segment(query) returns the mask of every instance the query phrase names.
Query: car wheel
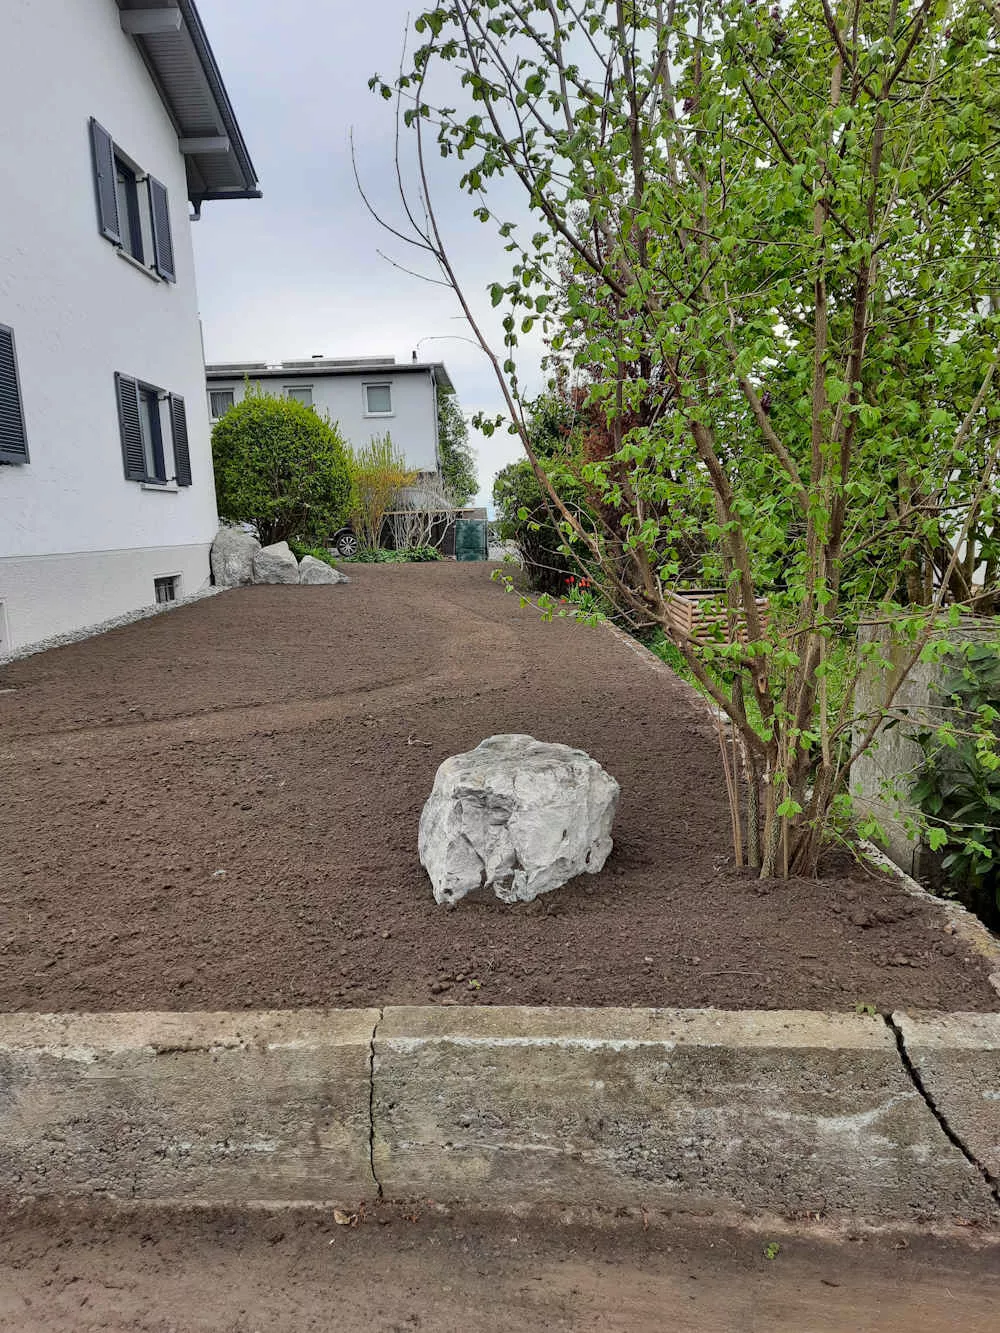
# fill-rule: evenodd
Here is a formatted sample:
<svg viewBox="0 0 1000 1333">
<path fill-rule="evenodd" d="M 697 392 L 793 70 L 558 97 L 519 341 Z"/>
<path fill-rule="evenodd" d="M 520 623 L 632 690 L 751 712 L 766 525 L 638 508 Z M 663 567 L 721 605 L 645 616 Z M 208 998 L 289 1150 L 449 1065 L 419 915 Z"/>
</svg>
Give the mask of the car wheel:
<svg viewBox="0 0 1000 1333">
<path fill-rule="evenodd" d="M 345 532 L 338 535 L 335 540 L 336 548 L 340 555 L 345 558 L 349 558 L 354 556 L 358 553 L 359 545 L 358 540 L 354 534 L 350 532 Z"/>
</svg>

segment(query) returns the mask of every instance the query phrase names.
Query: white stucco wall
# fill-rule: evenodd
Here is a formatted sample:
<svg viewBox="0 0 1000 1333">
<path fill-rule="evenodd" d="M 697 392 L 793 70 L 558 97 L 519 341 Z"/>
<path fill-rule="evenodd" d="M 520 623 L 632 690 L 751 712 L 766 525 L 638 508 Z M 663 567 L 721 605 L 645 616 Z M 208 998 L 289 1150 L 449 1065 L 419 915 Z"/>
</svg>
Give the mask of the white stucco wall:
<svg viewBox="0 0 1000 1333">
<path fill-rule="evenodd" d="M 207 551 L 217 524 L 185 172 L 174 129 L 132 39 L 121 31 L 115 0 L 4 0 L 0 54 L 0 230 L 0 322 L 14 329 L 30 461 L 25 467 L 0 467 L 0 602 L 4 603 L 10 640 L 15 647 L 33 637 L 65 631 L 135 606 L 137 596 L 153 601 L 152 581 L 146 591 L 110 572 L 122 566 L 107 553 L 166 550 L 164 573 L 173 573 L 168 548 L 183 548 L 188 586 L 195 574 L 191 549 L 204 550 L 204 576 L 208 576 Z M 167 186 L 177 282 L 157 282 L 124 260 L 98 230 L 89 131 L 91 115 L 105 127 L 123 151 Z M 124 478 L 113 372 L 118 370 L 185 397 L 194 484 L 175 492 L 148 491 Z M 97 567 L 111 580 L 96 605 L 92 590 Z M 25 558 L 46 558 L 29 580 L 25 575 Z M 173 464 L 168 437 L 164 455 Z"/>
<path fill-rule="evenodd" d="M 312 387 L 313 407 L 321 414 L 327 413 L 332 421 L 337 422 L 347 443 L 355 447 L 365 444 L 375 435 L 389 433 L 395 446 L 403 453 L 409 468 L 424 472 L 437 471 L 437 418 L 435 389 L 429 371 L 395 372 L 389 367 L 384 370 L 374 368 L 358 374 L 299 375 L 282 377 L 268 376 L 259 381 L 268 393 L 283 395 L 289 387 Z M 391 383 L 392 416 L 365 416 L 363 386 L 368 383 Z M 211 380 L 209 390 L 233 390 L 235 402 L 241 401 L 246 381 L 235 379 Z"/>
</svg>

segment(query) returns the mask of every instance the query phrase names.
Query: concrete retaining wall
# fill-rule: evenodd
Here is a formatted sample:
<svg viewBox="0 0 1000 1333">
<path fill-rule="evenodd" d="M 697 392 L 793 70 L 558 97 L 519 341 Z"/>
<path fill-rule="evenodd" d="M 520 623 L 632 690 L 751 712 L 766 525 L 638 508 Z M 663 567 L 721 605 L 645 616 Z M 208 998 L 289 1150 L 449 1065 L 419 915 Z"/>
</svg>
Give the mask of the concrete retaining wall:
<svg viewBox="0 0 1000 1333">
<path fill-rule="evenodd" d="M 322 1013 L 31 1015 L 0 1015 L 0 1191 L 21 1196 L 109 1195 L 140 1200 L 274 1202 L 361 1198 L 374 1191 L 369 1159 L 370 1042 L 379 1014 L 377 1010 L 341 1010 Z"/>
<path fill-rule="evenodd" d="M 1000 1185 L 1000 1014 L 957 1014 L 909 1016 L 901 1013 L 893 1016 L 904 1042 L 907 1055 L 925 1091 L 948 1126 L 993 1179 Z"/>
<path fill-rule="evenodd" d="M 15 1196 L 107 1195 L 151 1201 L 308 1202 L 349 1203 L 377 1196 L 502 1203 L 542 1201 L 821 1213 L 883 1220 L 960 1218 L 1000 1222 L 1000 1210 L 987 1176 L 949 1136 L 898 1049 L 894 1031 L 879 1017 L 785 1012 L 431 1007 L 286 1013 L 43 1015 L 0 1015 L 0 1191 Z M 979 1093 L 988 1103 L 997 1088 L 997 1017 L 951 1015 L 896 1022 L 912 1035 L 928 1081 L 948 1084 L 960 1065 L 970 1114 Z M 980 1146 L 997 1145 L 991 1128 Z"/>
<path fill-rule="evenodd" d="M 600 1201 L 613 1204 L 681 1204 L 689 1208 L 855 1213 L 886 1218 L 988 1217 L 998 1212 L 981 1177 L 945 1135 L 900 1061 L 894 1035 L 879 1018 L 811 1013 L 623 1010 L 402 1008 L 386 1010 L 375 1046 L 374 1168 L 387 1196 L 419 1193 L 449 1199 Z"/>
</svg>

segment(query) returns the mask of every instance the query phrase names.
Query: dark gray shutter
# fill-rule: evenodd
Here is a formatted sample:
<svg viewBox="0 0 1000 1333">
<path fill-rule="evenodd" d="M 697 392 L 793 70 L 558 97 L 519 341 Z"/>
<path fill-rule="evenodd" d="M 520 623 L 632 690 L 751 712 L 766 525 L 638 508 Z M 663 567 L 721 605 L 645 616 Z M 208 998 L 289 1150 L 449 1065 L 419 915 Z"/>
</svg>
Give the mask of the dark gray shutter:
<svg viewBox="0 0 1000 1333">
<path fill-rule="evenodd" d="M 174 258 L 169 220 L 168 198 L 165 186 L 150 175 L 148 183 L 155 263 L 156 272 L 164 279 L 175 282 Z"/>
<path fill-rule="evenodd" d="M 175 468 L 175 479 L 178 486 L 186 487 L 192 485 L 192 479 L 185 405 L 183 397 L 173 394 L 169 396 L 169 404 Z"/>
<path fill-rule="evenodd" d="M 14 345 L 13 330 L 0 324 L 0 463 L 25 464 L 29 460 Z"/>
<path fill-rule="evenodd" d="M 102 235 L 116 244 L 121 244 L 121 232 L 118 208 L 114 154 L 114 145 L 111 137 L 95 119 L 91 118 L 90 127 L 99 228 Z"/>
<path fill-rule="evenodd" d="M 140 420 L 138 389 L 135 379 L 116 372 L 115 377 L 122 450 L 126 480 L 146 481 L 146 468 Z"/>
</svg>

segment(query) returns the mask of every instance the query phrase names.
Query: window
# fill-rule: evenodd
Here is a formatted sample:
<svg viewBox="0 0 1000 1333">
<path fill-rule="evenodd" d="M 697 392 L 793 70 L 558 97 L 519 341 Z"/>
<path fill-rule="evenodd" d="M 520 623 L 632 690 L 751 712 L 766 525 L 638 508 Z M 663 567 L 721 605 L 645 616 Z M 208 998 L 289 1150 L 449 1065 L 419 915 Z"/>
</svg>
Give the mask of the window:
<svg viewBox="0 0 1000 1333">
<path fill-rule="evenodd" d="M 313 402 L 313 393 L 312 386 L 286 386 L 285 391 L 287 398 L 301 403 L 307 406 L 312 406 Z"/>
<path fill-rule="evenodd" d="M 162 605 L 171 603 L 177 600 L 179 581 L 179 576 L 174 575 L 154 578 L 154 591 L 156 605 Z"/>
<path fill-rule="evenodd" d="M 388 416 L 393 414 L 391 391 L 391 383 L 368 383 L 363 386 L 365 409 L 365 416 Z"/>
<path fill-rule="evenodd" d="M 145 480 L 164 483 L 166 479 L 163 451 L 162 426 L 160 412 L 160 394 L 157 389 L 140 384 L 137 388 L 139 403 L 140 429 L 145 470 Z"/>
<path fill-rule="evenodd" d="M 26 464 L 29 460 L 16 357 L 13 330 L 7 326 L 0 324 L 0 464 Z"/>
<path fill-rule="evenodd" d="M 213 420 L 221 418 L 234 404 L 234 390 L 214 390 L 209 393 L 210 407 L 210 414 Z"/>
<path fill-rule="evenodd" d="M 119 249 L 166 281 L 176 282 L 167 190 L 163 184 L 143 171 L 114 141 L 96 120 L 90 119 L 90 129 L 99 233 Z"/>
<path fill-rule="evenodd" d="M 139 186 L 135 172 L 117 154 L 114 159 L 116 178 L 116 199 L 120 224 L 122 248 L 140 263 L 144 263 L 144 251 L 142 219 L 140 212 Z"/>
<path fill-rule="evenodd" d="M 180 488 L 192 485 L 192 477 L 184 398 L 116 372 L 115 381 L 122 451 L 126 480 L 162 485 L 173 479 Z M 173 458 L 173 476 L 169 477 L 164 442 L 167 433 L 171 438 Z"/>
</svg>

